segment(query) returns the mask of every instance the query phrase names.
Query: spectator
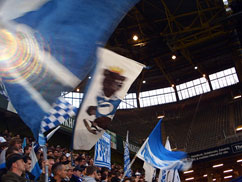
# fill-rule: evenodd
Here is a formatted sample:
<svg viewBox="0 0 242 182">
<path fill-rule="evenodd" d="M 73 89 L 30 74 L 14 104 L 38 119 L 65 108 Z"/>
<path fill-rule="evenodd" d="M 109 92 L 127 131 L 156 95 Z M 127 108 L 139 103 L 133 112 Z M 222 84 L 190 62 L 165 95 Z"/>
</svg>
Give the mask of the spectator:
<svg viewBox="0 0 242 182">
<path fill-rule="evenodd" d="M 50 181 L 53 182 L 64 182 L 65 177 L 66 179 L 67 173 L 66 169 L 64 165 L 60 163 L 55 163 L 52 167 L 52 172 L 54 176 L 52 177 Z"/>
<path fill-rule="evenodd" d="M 96 179 L 97 174 L 97 170 L 95 166 L 87 166 L 86 169 L 86 176 L 84 178 L 84 182 L 96 182 L 95 177 Z"/>
<path fill-rule="evenodd" d="M 34 181 L 35 177 L 31 172 L 30 170 L 31 168 L 31 164 L 32 162 L 30 157 L 28 156 L 24 156 L 25 168 L 25 174 L 26 182 Z"/>
<path fill-rule="evenodd" d="M 28 145 L 25 147 L 24 148 L 24 155 L 30 156 L 29 155 L 32 149 L 32 146 Z"/>
<path fill-rule="evenodd" d="M 3 175 L 2 177 L 2 181 L 5 182 L 25 182 L 26 180 L 25 178 L 21 176 L 25 171 L 25 164 L 23 158 L 23 156 L 19 154 L 12 154 L 8 156 L 6 160 L 6 166 L 8 170 L 7 174 Z"/>
<path fill-rule="evenodd" d="M 83 181 L 81 177 L 83 169 L 82 170 L 80 166 L 76 166 L 73 170 L 73 174 L 70 180 L 70 182 L 79 182 Z"/>
</svg>

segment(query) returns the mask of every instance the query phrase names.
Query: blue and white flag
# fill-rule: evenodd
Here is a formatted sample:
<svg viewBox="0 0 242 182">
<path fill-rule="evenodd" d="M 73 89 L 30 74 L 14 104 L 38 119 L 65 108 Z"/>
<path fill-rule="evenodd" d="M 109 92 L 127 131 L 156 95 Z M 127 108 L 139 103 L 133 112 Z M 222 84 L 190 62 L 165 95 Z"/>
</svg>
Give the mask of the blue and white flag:
<svg viewBox="0 0 242 182">
<path fill-rule="evenodd" d="M 192 163 L 192 162 L 186 159 L 187 155 L 185 152 L 177 151 L 173 152 L 166 149 L 165 148 L 162 144 L 161 125 L 161 123 L 162 119 L 161 119 L 146 140 L 137 154 L 137 158 L 138 157 L 148 163 L 152 166 L 159 169 L 166 170 L 173 169 L 182 170 L 186 170 L 190 168 Z"/>
<path fill-rule="evenodd" d="M 180 182 L 180 178 L 179 175 L 178 170 L 160 170 L 159 179 L 158 177 L 158 182 Z M 170 151 L 172 151 L 171 148 L 168 136 L 166 142 L 165 147 L 165 148 Z"/>
<path fill-rule="evenodd" d="M 111 169 L 111 139 L 110 135 L 105 132 L 104 133 L 100 139 L 98 141 L 95 146 L 94 163 L 95 166 L 101 167 L 105 167 L 109 169 Z"/>
<path fill-rule="evenodd" d="M 124 148 L 124 171 L 127 171 L 126 174 L 127 177 L 131 177 L 132 176 L 130 166 L 130 162 L 129 147 L 129 141 L 128 139 L 129 131 L 127 131 L 126 142 Z"/>
<path fill-rule="evenodd" d="M 52 108 L 49 112 L 47 116 L 46 115 L 41 123 L 41 127 L 39 135 L 39 143 L 41 146 L 45 145 L 46 141 L 46 139 L 44 135 L 45 132 L 60 125 L 64 123 L 64 121 L 71 117 L 75 116 L 77 112 L 77 108 L 68 102 L 62 97 L 59 97 L 56 103 L 54 103 Z"/>
<path fill-rule="evenodd" d="M 18 0 L 7 0 L 1 2 L 0 13 L 0 22 L 1 26 L 0 33 L 0 75 L 6 88 L 9 97 L 14 107 L 24 122 L 33 132 L 35 139 L 38 139 L 41 122 L 48 113 L 52 105 L 63 92 L 70 92 L 79 85 L 82 81 L 93 69 L 96 63 L 96 51 L 98 46 L 104 46 L 115 28 L 124 16 L 139 0 L 117 0 L 113 1 L 107 0 Z"/>
<path fill-rule="evenodd" d="M 31 162 L 31 166 L 30 170 L 33 175 L 35 176 L 35 180 L 36 180 L 40 177 L 41 173 L 41 171 L 40 167 L 38 163 L 38 159 L 37 159 L 34 147 L 34 145 L 32 145 L 32 149 L 30 153 Z"/>
<path fill-rule="evenodd" d="M 133 82 L 137 77 L 140 73 L 144 66 L 141 64 L 125 57 L 119 55 L 113 52 L 103 48 L 99 48 L 97 52 L 97 66 L 89 87 L 81 104 L 80 109 L 76 118 L 73 135 L 73 149 L 78 150 L 90 150 L 94 146 L 97 141 L 103 134 L 106 129 L 111 122 L 118 107 L 121 101 L 126 95 L 128 90 Z"/>
</svg>

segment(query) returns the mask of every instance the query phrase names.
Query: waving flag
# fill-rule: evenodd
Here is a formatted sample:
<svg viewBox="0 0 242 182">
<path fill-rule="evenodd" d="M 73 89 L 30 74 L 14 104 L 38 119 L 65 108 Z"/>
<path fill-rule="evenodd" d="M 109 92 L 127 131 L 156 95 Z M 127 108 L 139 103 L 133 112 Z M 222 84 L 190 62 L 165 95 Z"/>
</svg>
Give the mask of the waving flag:
<svg viewBox="0 0 242 182">
<path fill-rule="evenodd" d="M 77 117 L 74 128 L 73 141 L 73 148 L 77 150 L 90 150 L 94 146 L 97 141 L 103 134 L 105 130 L 110 123 L 121 101 L 126 95 L 128 90 L 133 82 L 142 70 L 143 65 L 125 57 L 119 55 L 113 52 L 103 48 L 99 48 L 97 54 L 97 66 L 89 87 L 84 98 Z"/>
<path fill-rule="evenodd" d="M 161 119 L 156 126 L 149 136 L 146 140 L 137 154 L 138 157 L 148 163 L 152 166 L 159 169 L 166 170 L 173 169 L 182 170 L 186 170 L 190 168 L 191 166 L 191 162 L 186 159 L 187 156 L 185 152 L 177 151 L 173 152 L 166 149 L 165 148 L 162 144 L 161 125 L 161 123 L 162 119 Z"/>
<path fill-rule="evenodd" d="M 32 149 L 30 153 L 31 162 L 31 166 L 30 170 L 33 175 L 35 176 L 35 180 L 37 180 L 39 177 L 41 173 L 41 171 L 40 167 L 38 163 L 38 160 L 36 156 L 35 149 L 34 145 L 32 145 Z"/>
<path fill-rule="evenodd" d="M 138 0 L 116 0 L 114 1 L 106 0 L 35 0 L 9 0 L 1 2 L 0 13 L 0 45 L 1 49 L 0 56 L 0 76 L 3 81 L 10 99 L 14 107 L 24 122 L 32 131 L 36 139 L 38 138 L 39 130 L 42 119 L 47 115 L 53 104 L 63 91 L 72 91 L 89 73 L 94 68 L 96 59 L 95 60 L 97 46 L 104 46 L 109 37 L 122 18 L 131 7 L 133 7 Z"/>
<path fill-rule="evenodd" d="M 124 148 L 124 171 L 127 171 L 126 174 L 127 177 L 131 177 L 132 176 L 130 166 L 130 162 L 129 147 L 129 142 L 128 137 L 129 131 L 127 131 L 126 142 Z"/>
<path fill-rule="evenodd" d="M 108 133 L 104 132 L 104 133 L 100 139 L 98 141 L 95 146 L 94 163 L 95 166 L 101 167 L 105 167 L 109 169 L 111 169 L 111 137 Z"/>
<path fill-rule="evenodd" d="M 179 175 L 178 170 L 160 170 L 160 172 L 158 180 L 160 182 L 179 182 L 181 181 Z M 168 136 L 166 142 L 165 147 L 165 148 L 170 151 L 172 151 L 171 148 Z"/>
<path fill-rule="evenodd" d="M 64 123 L 64 121 L 71 117 L 75 116 L 77 112 L 77 108 L 66 101 L 63 97 L 59 97 L 56 103 L 54 103 L 52 108 L 49 112 L 47 116 L 46 115 L 41 123 L 41 127 L 39 135 L 39 143 L 41 146 L 45 145 L 46 141 L 46 139 L 44 135 L 45 132 L 60 125 Z"/>
</svg>

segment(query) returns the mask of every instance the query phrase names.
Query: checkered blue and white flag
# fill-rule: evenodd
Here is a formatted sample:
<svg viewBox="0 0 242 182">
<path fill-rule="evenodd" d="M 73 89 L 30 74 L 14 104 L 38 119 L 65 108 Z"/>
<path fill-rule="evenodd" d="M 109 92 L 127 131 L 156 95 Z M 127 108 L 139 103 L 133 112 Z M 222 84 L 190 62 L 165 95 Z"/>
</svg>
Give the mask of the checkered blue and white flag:
<svg viewBox="0 0 242 182">
<path fill-rule="evenodd" d="M 41 123 L 41 127 L 39 137 L 39 141 L 40 145 L 45 145 L 46 137 L 45 139 L 44 133 L 49 130 L 58 126 L 63 123 L 64 123 L 64 121 L 71 117 L 75 116 L 77 112 L 77 108 L 66 101 L 63 97 L 59 97 L 55 103 L 54 103 L 52 108 L 47 116 L 45 116 Z"/>
<path fill-rule="evenodd" d="M 127 177 L 131 177 L 130 161 L 129 148 L 129 142 L 128 137 L 129 131 L 127 131 L 126 142 L 124 148 L 124 171 L 127 171 L 126 175 Z"/>
</svg>

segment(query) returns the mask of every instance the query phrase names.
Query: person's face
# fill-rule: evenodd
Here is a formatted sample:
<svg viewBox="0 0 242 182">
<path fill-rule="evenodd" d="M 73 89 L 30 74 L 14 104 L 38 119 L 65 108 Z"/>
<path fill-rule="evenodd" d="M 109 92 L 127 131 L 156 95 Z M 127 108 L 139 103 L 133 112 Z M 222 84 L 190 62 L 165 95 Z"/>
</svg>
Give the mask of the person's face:
<svg viewBox="0 0 242 182">
<path fill-rule="evenodd" d="M 20 143 L 15 143 L 15 146 L 19 149 L 21 149 L 22 148 L 22 144 Z"/>
<path fill-rule="evenodd" d="M 30 153 L 32 149 L 32 147 L 29 147 L 27 151 L 26 149 L 26 154 L 30 154 Z"/>
<path fill-rule="evenodd" d="M 70 179 L 73 173 L 73 170 L 71 169 L 70 168 L 67 172 L 67 175 Z"/>
<path fill-rule="evenodd" d="M 81 173 L 82 175 L 81 171 L 77 170 L 76 172 L 76 176 L 81 177 Z"/>
<path fill-rule="evenodd" d="M 49 165 L 50 170 L 51 169 L 55 162 L 54 159 L 48 159 Z"/>
<path fill-rule="evenodd" d="M 31 166 L 31 160 L 27 160 L 27 162 L 25 164 L 25 170 L 30 172 Z"/>
<path fill-rule="evenodd" d="M 59 153 L 56 149 L 54 152 L 54 156 L 57 157 L 58 157 Z"/>
<path fill-rule="evenodd" d="M 18 160 L 14 163 L 13 164 L 16 169 L 22 172 L 26 171 L 25 170 L 25 164 L 23 160 L 24 159 L 19 159 L 21 160 Z"/>
<path fill-rule="evenodd" d="M 63 180 L 67 175 L 67 170 L 65 166 L 63 164 L 62 167 L 60 171 L 59 170 L 59 175 Z"/>
<path fill-rule="evenodd" d="M 61 162 L 63 162 L 67 161 L 66 155 L 65 157 L 64 155 Z"/>
</svg>

